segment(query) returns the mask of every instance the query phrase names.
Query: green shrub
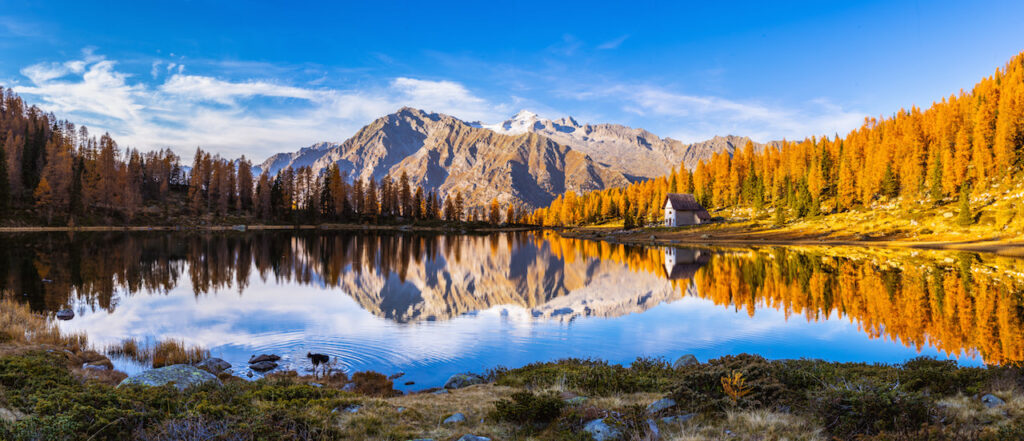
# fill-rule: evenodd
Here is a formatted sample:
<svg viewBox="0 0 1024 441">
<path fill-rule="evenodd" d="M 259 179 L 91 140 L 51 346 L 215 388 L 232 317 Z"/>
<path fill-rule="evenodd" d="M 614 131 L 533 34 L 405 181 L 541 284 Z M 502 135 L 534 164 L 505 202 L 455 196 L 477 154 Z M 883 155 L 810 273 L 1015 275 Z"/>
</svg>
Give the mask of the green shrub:
<svg viewBox="0 0 1024 441">
<path fill-rule="evenodd" d="M 719 412 L 733 407 L 733 403 L 727 396 L 721 386 L 721 379 L 737 372 L 742 375 L 749 393 L 737 402 L 736 406 L 749 408 L 758 407 L 772 407 L 779 403 L 784 391 L 783 384 L 776 379 L 776 370 L 770 362 L 759 355 L 741 354 L 734 356 L 726 356 L 711 360 L 707 363 L 688 366 L 680 369 L 680 377 L 671 395 L 682 407 L 698 412 Z"/>
<path fill-rule="evenodd" d="M 566 359 L 555 362 L 534 363 L 517 369 L 499 369 L 491 372 L 490 376 L 497 384 L 514 387 L 524 387 L 547 388 L 558 384 L 584 394 L 605 396 L 619 393 L 652 392 L 662 391 L 670 385 L 675 374 L 667 362 L 644 359 L 639 359 L 629 368 L 603 361 L 578 359 Z"/>
<path fill-rule="evenodd" d="M 539 428 L 547 425 L 559 417 L 566 404 L 563 400 L 552 394 L 546 394 L 536 395 L 532 392 L 524 391 L 515 393 L 511 396 L 511 400 L 503 399 L 495 402 L 495 409 L 490 416 L 496 420 L 520 424 L 528 427 Z"/>
<path fill-rule="evenodd" d="M 818 420 L 831 435 L 843 439 L 848 439 L 862 435 L 872 435 L 884 432 L 914 432 L 929 421 L 933 406 L 928 396 L 921 392 L 905 391 L 894 385 L 865 382 L 839 384 L 815 390 L 810 395 L 808 411 Z"/>
<path fill-rule="evenodd" d="M 989 374 L 984 368 L 958 367 L 956 360 L 939 360 L 927 357 L 918 357 L 904 363 L 901 367 L 901 382 L 907 390 L 928 392 L 933 394 L 950 395 L 960 392 L 971 394 L 979 393 Z"/>
</svg>

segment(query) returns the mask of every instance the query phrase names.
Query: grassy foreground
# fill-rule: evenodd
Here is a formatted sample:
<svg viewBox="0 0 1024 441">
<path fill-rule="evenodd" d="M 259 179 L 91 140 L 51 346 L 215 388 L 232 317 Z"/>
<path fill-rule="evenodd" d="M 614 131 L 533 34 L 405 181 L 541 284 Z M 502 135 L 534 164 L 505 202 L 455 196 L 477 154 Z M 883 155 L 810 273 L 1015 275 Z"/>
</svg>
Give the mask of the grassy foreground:
<svg viewBox="0 0 1024 441">
<path fill-rule="evenodd" d="M 452 441 L 469 433 L 497 440 L 591 440 L 583 426 L 599 418 L 620 433 L 623 440 L 713 440 L 816 440 L 839 439 L 905 440 L 930 439 L 996 440 L 1024 438 L 1024 371 L 1015 367 L 964 368 L 951 362 L 920 358 L 895 366 L 801 360 L 769 361 L 755 355 L 730 356 L 686 366 L 674 366 L 666 360 L 639 359 L 627 367 L 591 360 L 565 360 L 510 369 L 499 368 L 484 374 L 485 383 L 439 393 L 432 390 L 402 396 L 384 375 L 367 372 L 318 379 L 285 371 L 254 382 L 221 374 L 222 385 L 209 384 L 180 391 L 172 387 L 115 387 L 125 375 L 112 371 L 81 368 L 85 364 L 102 363 L 102 356 L 87 349 L 85 336 L 62 336 L 51 323 L 13 302 L 3 301 L 0 318 L 0 439 L 7 440 L 172 440 L 325 439 L 403 440 L 421 438 Z M 647 406 L 663 398 L 671 398 L 676 404 L 653 412 Z M 466 421 L 457 423 L 442 422 L 455 413 L 463 413 Z M 352 382 L 351 391 L 341 389 Z"/>
</svg>

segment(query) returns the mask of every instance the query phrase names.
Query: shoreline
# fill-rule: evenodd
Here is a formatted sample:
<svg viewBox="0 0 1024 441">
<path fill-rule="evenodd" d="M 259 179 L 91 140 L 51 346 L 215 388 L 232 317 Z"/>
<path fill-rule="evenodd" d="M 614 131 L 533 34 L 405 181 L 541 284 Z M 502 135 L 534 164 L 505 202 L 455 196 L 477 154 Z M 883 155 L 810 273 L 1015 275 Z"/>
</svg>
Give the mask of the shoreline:
<svg viewBox="0 0 1024 441">
<path fill-rule="evenodd" d="M 510 232 L 539 230 L 532 226 L 482 227 L 467 225 L 409 225 L 337 224 L 318 224 L 284 225 L 262 224 L 251 225 L 245 224 L 236 225 L 175 226 L 107 226 L 43 227 L 39 226 L 23 227 L 0 227 L 0 233 L 31 233 L 54 232 L 118 232 L 157 231 L 166 232 L 189 231 L 233 231 L 244 232 L 248 231 L 297 230 L 356 231 L 361 230 L 398 231 L 467 232 Z"/>
<path fill-rule="evenodd" d="M 932 250 L 965 251 L 994 254 L 999 256 L 1019 258 L 1024 257 L 1024 239 L 982 238 L 975 240 L 907 240 L 895 237 L 862 238 L 803 233 L 791 231 L 777 231 L 758 229 L 747 229 L 743 230 L 722 228 L 723 224 L 711 224 L 706 227 L 683 227 L 679 228 L 649 227 L 630 230 L 596 227 L 582 227 L 565 230 L 558 233 L 563 237 L 586 240 L 597 240 L 613 243 L 633 245 L 673 246 L 688 245 L 719 246 L 844 246 L 894 248 Z"/>
<path fill-rule="evenodd" d="M 556 230 L 562 237 L 585 240 L 598 240 L 610 243 L 655 246 L 699 245 L 708 246 L 849 246 L 980 252 L 1006 257 L 1024 258 L 1024 239 L 1009 239 L 998 237 L 988 237 L 971 240 L 908 240 L 898 237 L 868 237 L 837 231 L 828 234 L 756 227 L 744 228 L 722 224 L 709 224 L 705 226 L 669 228 L 661 227 L 645 227 L 632 230 L 623 230 L 611 227 L 592 227 L 558 228 L 527 226 L 481 227 L 469 225 L 381 225 L 344 223 L 340 224 L 312 224 L 290 225 L 258 224 L 179 226 L 62 226 L 0 227 L 0 233 L 93 232 L 139 232 L 143 231 L 168 232 L 200 231 L 225 232 L 308 230 L 343 231 L 382 231 L 484 233 Z"/>
</svg>

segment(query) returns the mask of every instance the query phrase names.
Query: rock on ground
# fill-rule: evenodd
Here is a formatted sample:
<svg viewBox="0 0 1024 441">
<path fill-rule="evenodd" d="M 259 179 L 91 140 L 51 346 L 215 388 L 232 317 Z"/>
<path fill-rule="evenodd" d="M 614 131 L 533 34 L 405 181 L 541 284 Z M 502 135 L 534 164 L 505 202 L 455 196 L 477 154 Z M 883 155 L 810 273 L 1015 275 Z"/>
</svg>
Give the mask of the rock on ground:
<svg viewBox="0 0 1024 441">
<path fill-rule="evenodd" d="M 217 377 L 210 373 L 189 365 L 178 364 L 146 371 L 129 377 L 123 380 L 117 387 L 128 385 L 138 385 L 156 387 L 170 384 L 181 390 L 194 386 L 212 382 L 218 385 L 222 385 L 220 381 Z"/>
<path fill-rule="evenodd" d="M 466 434 L 458 439 L 458 441 L 491 441 L 490 438 L 479 436 L 478 436 L 471 434 Z"/>
<path fill-rule="evenodd" d="M 465 422 L 466 418 L 464 414 L 460 413 L 455 413 L 443 421 L 444 424 L 455 424 Z"/>
<path fill-rule="evenodd" d="M 696 357 L 692 354 L 685 354 L 677 359 L 673 364 L 673 368 L 677 369 L 688 366 L 700 364 Z"/>
<path fill-rule="evenodd" d="M 992 408 L 1000 406 L 1004 404 L 1004 400 L 1001 399 L 991 394 L 987 394 L 982 396 L 981 400 L 987 408 Z"/>
<path fill-rule="evenodd" d="M 233 366 L 231 364 L 222 359 L 213 357 L 203 360 L 196 364 L 195 367 L 204 370 L 217 376 Z"/>
<path fill-rule="evenodd" d="M 456 389 L 473 385 L 486 383 L 486 379 L 479 375 L 470 373 L 462 373 L 453 375 L 448 379 L 444 385 L 444 389 Z"/>
<path fill-rule="evenodd" d="M 589 422 L 585 425 L 583 430 L 591 435 L 595 441 L 610 441 L 619 439 L 621 436 L 621 432 L 617 429 L 609 425 L 602 419 L 596 419 Z"/>
<path fill-rule="evenodd" d="M 56 318 L 60 320 L 70 320 L 74 318 L 75 314 L 73 310 L 69 309 L 63 309 L 65 310 L 58 311 L 56 314 Z"/>
<path fill-rule="evenodd" d="M 647 406 L 646 410 L 648 414 L 654 414 L 666 409 L 673 407 L 677 404 L 673 399 L 669 398 L 665 398 L 655 401 Z"/>
<path fill-rule="evenodd" d="M 665 417 L 661 418 L 661 422 L 668 424 L 680 424 L 688 421 L 695 417 L 695 414 L 691 414 L 679 415 Z"/>
<path fill-rule="evenodd" d="M 25 418 L 26 416 L 25 414 L 15 409 L 9 409 L 0 407 L 0 420 L 9 423 L 13 423 Z"/>
<path fill-rule="evenodd" d="M 646 423 L 648 427 L 649 433 L 652 439 L 656 440 L 660 439 L 660 431 L 657 425 L 653 419 L 647 419 Z"/>
</svg>

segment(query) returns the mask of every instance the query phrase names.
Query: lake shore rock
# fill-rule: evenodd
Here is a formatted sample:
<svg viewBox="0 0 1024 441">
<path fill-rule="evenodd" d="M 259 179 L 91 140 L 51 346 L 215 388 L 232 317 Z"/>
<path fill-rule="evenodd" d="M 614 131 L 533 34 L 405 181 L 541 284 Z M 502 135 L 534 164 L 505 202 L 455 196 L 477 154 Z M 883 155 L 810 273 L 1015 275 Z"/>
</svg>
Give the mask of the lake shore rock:
<svg viewBox="0 0 1024 441">
<path fill-rule="evenodd" d="M 274 369 L 278 367 L 278 364 L 273 361 L 263 360 L 265 361 L 261 361 L 254 363 L 250 364 L 250 369 L 257 372 L 266 372 Z"/>
<path fill-rule="evenodd" d="M 595 441 L 611 441 L 620 439 L 622 434 L 620 430 L 608 424 L 602 419 L 596 419 L 589 422 L 584 426 L 583 430 L 591 435 Z"/>
<path fill-rule="evenodd" d="M 261 354 L 257 356 L 256 355 L 252 356 L 248 362 L 249 364 L 253 364 L 262 362 L 266 361 L 275 362 L 281 359 L 281 357 L 277 355 L 273 354 Z"/>
<path fill-rule="evenodd" d="M 685 354 L 677 359 L 673 364 L 673 369 L 681 369 L 679 368 L 695 365 L 699 365 L 700 363 L 696 357 L 692 354 Z"/>
<path fill-rule="evenodd" d="M 208 372 L 189 365 L 179 364 L 146 371 L 129 377 L 123 380 L 117 387 L 128 385 L 140 385 L 144 386 L 157 387 L 170 384 L 180 390 L 186 389 L 190 387 L 208 383 L 222 384 L 220 380 L 215 376 Z"/>
<path fill-rule="evenodd" d="M 444 389 L 457 389 L 473 385 L 482 384 L 488 382 L 482 376 L 471 373 L 462 373 L 453 375 L 444 383 Z"/>
<path fill-rule="evenodd" d="M 456 413 L 443 420 L 443 424 L 456 424 L 465 422 L 466 418 L 464 414 L 460 412 L 461 413 Z"/>
<path fill-rule="evenodd" d="M 203 360 L 195 364 L 195 367 L 204 370 L 217 376 L 233 366 L 223 359 L 212 357 Z"/>
</svg>

